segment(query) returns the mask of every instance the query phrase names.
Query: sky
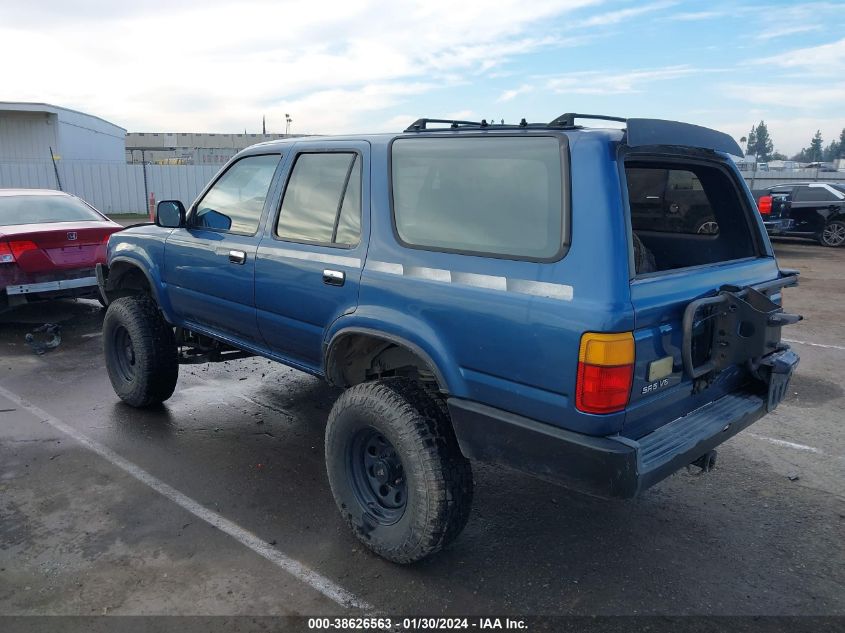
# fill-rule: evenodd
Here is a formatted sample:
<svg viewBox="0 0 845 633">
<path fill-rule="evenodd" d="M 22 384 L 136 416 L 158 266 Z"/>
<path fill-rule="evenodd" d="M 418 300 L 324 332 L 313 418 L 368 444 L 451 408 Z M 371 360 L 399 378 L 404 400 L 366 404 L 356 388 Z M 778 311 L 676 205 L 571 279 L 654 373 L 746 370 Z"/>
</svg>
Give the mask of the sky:
<svg viewBox="0 0 845 633">
<path fill-rule="evenodd" d="M 291 117 L 293 133 L 339 133 L 399 131 L 419 117 L 545 122 L 570 111 L 680 120 L 718 128 L 740 139 L 760 120 L 766 120 L 777 150 L 791 155 L 806 146 L 819 128 L 827 145 L 845 126 L 845 4 L 841 2 L 682 0 L 443 0 L 408 1 L 148 0 L 132 3 L 109 0 L 0 0 L 0 100 L 45 102 L 97 115 L 134 132 L 259 132 L 265 115 L 268 132 L 284 132 L 286 112 Z"/>
</svg>

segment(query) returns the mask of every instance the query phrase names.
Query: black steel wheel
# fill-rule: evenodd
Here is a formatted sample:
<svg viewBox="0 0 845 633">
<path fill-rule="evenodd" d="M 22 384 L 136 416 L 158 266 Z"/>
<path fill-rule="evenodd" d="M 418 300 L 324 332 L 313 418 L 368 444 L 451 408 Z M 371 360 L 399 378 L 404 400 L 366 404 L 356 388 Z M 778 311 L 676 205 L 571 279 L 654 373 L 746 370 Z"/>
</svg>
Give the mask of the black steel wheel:
<svg viewBox="0 0 845 633">
<path fill-rule="evenodd" d="M 416 383 L 401 377 L 352 386 L 342 394 L 333 407 L 327 424 L 325 445 L 327 472 L 333 495 L 340 511 L 358 538 L 375 553 L 398 564 L 415 562 L 439 550 L 457 538 L 467 522 L 471 506 L 473 487 L 471 466 L 460 451 L 444 404 Z"/>
<path fill-rule="evenodd" d="M 123 381 L 130 382 L 134 379 L 136 370 L 136 357 L 131 337 L 127 329 L 123 325 L 118 325 L 113 329 L 112 336 L 112 342 L 110 349 L 113 356 L 113 362 L 115 370 Z"/>
<path fill-rule="evenodd" d="M 368 508 L 379 522 L 385 525 L 392 525 L 401 518 L 407 503 L 407 487 L 402 463 L 393 446 L 382 433 L 369 426 L 357 432 L 348 444 L 347 467 L 352 489 L 359 503 Z"/>
<path fill-rule="evenodd" d="M 135 407 L 146 407 L 159 404 L 170 397 L 175 389 L 178 376 L 178 354 L 173 329 L 164 319 L 151 297 L 142 295 L 119 298 L 108 305 L 103 324 L 103 339 L 105 362 L 109 377 L 116 394 L 126 403 Z"/>
</svg>

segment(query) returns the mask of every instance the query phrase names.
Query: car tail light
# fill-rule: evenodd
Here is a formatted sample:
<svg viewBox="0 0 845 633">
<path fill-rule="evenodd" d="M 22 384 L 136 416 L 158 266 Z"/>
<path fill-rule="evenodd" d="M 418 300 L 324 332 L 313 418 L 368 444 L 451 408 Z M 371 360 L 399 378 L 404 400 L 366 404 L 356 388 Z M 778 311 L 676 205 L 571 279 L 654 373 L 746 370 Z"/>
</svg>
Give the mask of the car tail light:
<svg viewBox="0 0 845 633">
<path fill-rule="evenodd" d="M 758 200 L 758 209 L 761 214 L 766 215 L 770 214 L 772 210 L 773 203 L 773 199 L 771 195 L 761 196 Z"/>
<path fill-rule="evenodd" d="M 5 243 L 0 243 L 0 263 L 12 263 L 19 259 L 22 254 L 28 251 L 34 250 L 38 250 L 38 246 L 34 242 L 27 240 L 18 240 Z"/>
<path fill-rule="evenodd" d="M 627 405 L 631 390 L 635 357 L 633 336 L 631 332 L 608 334 L 587 332 L 582 336 L 580 346 L 576 390 L 576 409 L 587 413 L 606 414 L 623 410 Z"/>
</svg>

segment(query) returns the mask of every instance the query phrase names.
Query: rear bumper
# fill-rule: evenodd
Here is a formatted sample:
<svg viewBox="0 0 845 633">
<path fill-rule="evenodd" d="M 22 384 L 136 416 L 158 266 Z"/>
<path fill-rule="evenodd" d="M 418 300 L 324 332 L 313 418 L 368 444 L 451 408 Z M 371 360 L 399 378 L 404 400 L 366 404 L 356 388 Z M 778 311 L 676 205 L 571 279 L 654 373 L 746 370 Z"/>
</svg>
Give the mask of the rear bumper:
<svg viewBox="0 0 845 633">
<path fill-rule="evenodd" d="M 97 286 L 97 277 L 81 277 L 83 278 L 65 279 L 35 283 L 11 285 L 6 287 L 6 293 L 10 296 L 61 292 L 65 292 L 71 290 L 85 290 L 89 291 L 93 294 Z"/>
<path fill-rule="evenodd" d="M 771 235 L 780 235 L 792 231 L 794 228 L 795 223 L 793 219 L 779 219 L 775 220 L 764 220 L 764 225 L 767 232 Z"/>
<path fill-rule="evenodd" d="M 594 495 L 604 497 L 631 498 L 692 462 L 758 420 L 775 407 L 786 390 L 792 371 L 798 362 L 798 356 L 789 350 L 784 357 L 788 366 L 775 370 L 779 377 L 770 379 L 774 386 L 767 394 L 762 382 L 760 393 L 741 392 L 727 395 L 664 425 L 638 440 L 618 436 L 598 437 L 576 433 L 474 402 L 451 397 L 448 402 L 453 424 L 461 450 L 468 458 L 499 464 Z"/>
</svg>

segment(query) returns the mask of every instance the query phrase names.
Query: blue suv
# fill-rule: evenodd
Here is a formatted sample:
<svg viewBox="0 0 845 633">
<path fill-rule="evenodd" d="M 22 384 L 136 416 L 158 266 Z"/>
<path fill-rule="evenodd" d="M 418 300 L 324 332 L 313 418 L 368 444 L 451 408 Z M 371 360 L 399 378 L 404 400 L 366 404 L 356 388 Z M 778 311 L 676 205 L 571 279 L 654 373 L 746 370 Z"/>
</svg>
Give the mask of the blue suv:
<svg viewBox="0 0 845 633">
<path fill-rule="evenodd" d="M 710 129 L 671 121 L 565 114 L 549 123 L 511 125 L 420 119 L 402 133 L 289 139 L 260 144 L 241 152 L 226 165 L 187 211 L 179 201 L 159 202 L 155 224 L 131 228 L 110 238 L 107 263 L 97 268 L 101 292 L 108 305 L 104 323 L 104 358 L 114 390 L 126 403 L 139 408 L 165 402 L 175 390 L 179 363 L 214 362 L 256 354 L 322 378 L 345 389 L 330 411 L 325 438 L 326 469 L 338 508 L 359 539 L 384 558 L 404 564 L 418 560 L 453 542 L 468 521 L 473 491 L 471 459 L 505 465 L 597 496 L 630 498 L 691 462 L 709 470 L 717 446 L 773 409 L 782 398 L 799 357 L 781 342 L 781 327 L 801 319 L 780 309 L 781 290 L 797 281 L 797 273 L 779 269 L 754 201 L 729 155 L 742 153 L 730 137 Z M 683 219 L 691 214 L 712 219 L 715 229 L 703 233 Z M 578 119 L 612 120 L 615 127 L 584 127 Z"/>
</svg>

